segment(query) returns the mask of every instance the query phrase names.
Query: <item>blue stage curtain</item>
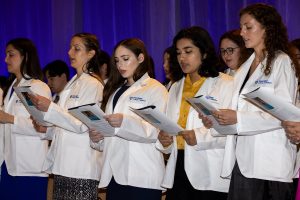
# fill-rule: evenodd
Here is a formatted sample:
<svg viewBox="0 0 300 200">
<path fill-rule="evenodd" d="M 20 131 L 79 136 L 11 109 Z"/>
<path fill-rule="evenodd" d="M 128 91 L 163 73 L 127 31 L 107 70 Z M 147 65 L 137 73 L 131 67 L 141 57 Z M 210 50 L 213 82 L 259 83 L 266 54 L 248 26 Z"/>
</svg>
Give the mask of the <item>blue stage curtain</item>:
<svg viewBox="0 0 300 200">
<path fill-rule="evenodd" d="M 300 30 L 299 26 L 300 14 L 299 10 L 300 6 L 300 0 L 270 0 L 266 1 L 244 0 L 137 0 L 18 0 L 0 0 L 0 51 L 2 51 L 0 58 L 0 75 L 7 75 L 5 62 L 4 64 L 5 46 L 6 42 L 11 39 L 17 37 L 28 37 L 34 41 L 38 49 L 42 66 L 55 59 L 62 59 L 69 63 L 67 53 L 69 46 L 70 38 L 74 33 L 81 32 L 90 32 L 97 35 L 101 43 L 102 48 L 111 54 L 114 46 L 120 40 L 131 37 L 138 37 L 144 41 L 150 54 L 153 58 L 155 62 L 155 71 L 157 79 L 162 81 L 164 77 L 162 66 L 162 51 L 172 43 L 172 39 L 179 29 L 193 25 L 201 26 L 207 29 L 212 36 L 216 45 L 220 36 L 226 31 L 232 29 L 239 28 L 239 10 L 250 3 L 261 2 L 267 3 L 276 7 L 281 14 L 288 28 L 290 39 L 300 37 Z"/>
</svg>

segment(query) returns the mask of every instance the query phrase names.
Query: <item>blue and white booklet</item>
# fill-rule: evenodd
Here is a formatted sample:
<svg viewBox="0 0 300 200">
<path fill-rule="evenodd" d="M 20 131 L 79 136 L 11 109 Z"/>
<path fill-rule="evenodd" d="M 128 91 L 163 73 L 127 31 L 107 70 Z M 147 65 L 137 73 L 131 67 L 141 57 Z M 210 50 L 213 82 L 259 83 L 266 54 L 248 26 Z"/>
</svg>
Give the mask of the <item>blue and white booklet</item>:
<svg viewBox="0 0 300 200">
<path fill-rule="evenodd" d="M 17 86 L 19 87 L 14 87 L 14 90 L 24 106 L 35 121 L 37 121 L 40 125 L 45 126 L 52 126 L 52 124 L 47 122 L 43 120 L 45 113 L 37 109 L 34 105 L 29 97 L 29 95 L 36 95 L 30 88 L 32 87 L 30 86 Z"/>
<path fill-rule="evenodd" d="M 219 123 L 212 114 L 212 112 L 217 111 L 218 111 L 219 107 L 219 104 L 217 100 L 211 96 L 207 96 L 202 95 L 195 97 L 186 99 L 197 112 L 209 118 L 212 122 L 213 123 L 212 128 L 216 130 L 220 135 L 216 135 L 214 136 L 228 135 L 232 135 L 237 133 L 237 130 L 236 125 L 220 125 Z"/>
<path fill-rule="evenodd" d="M 183 128 L 178 125 L 178 124 L 167 117 L 166 114 L 163 113 L 159 110 L 153 105 L 152 106 L 148 106 L 136 109 L 137 108 L 134 108 L 130 107 L 130 110 L 151 124 L 158 129 L 166 132 L 172 135 L 178 135 L 179 132 L 184 130 Z"/>
<path fill-rule="evenodd" d="M 300 121 L 300 109 L 293 104 L 280 96 L 276 95 L 268 89 L 263 87 L 259 87 L 248 93 L 242 95 L 246 96 L 245 97 L 245 101 L 246 100 L 259 108 L 264 111 L 270 114 L 276 118 L 282 121 Z"/>
<path fill-rule="evenodd" d="M 108 122 L 104 117 L 105 114 L 101 109 L 96 103 L 91 103 L 93 104 L 88 104 L 70 108 L 69 107 L 68 112 L 76 118 L 78 119 L 91 129 L 93 129 L 100 133 L 105 137 L 110 137 L 115 135 L 115 128 L 111 126 Z"/>
</svg>

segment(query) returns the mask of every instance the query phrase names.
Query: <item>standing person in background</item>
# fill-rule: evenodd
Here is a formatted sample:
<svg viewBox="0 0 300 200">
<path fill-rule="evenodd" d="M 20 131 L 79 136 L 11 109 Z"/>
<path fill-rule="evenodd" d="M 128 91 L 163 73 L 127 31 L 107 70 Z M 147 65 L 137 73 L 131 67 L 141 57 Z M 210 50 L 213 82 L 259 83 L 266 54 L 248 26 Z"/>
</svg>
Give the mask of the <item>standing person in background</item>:
<svg viewBox="0 0 300 200">
<path fill-rule="evenodd" d="M 164 179 L 162 186 L 168 188 L 166 196 L 166 200 L 199 200 L 209 200 L 213 199 L 226 200 L 229 187 L 229 180 L 220 178 L 226 137 L 214 137 L 206 130 L 198 116 L 197 110 L 196 112 L 185 99 L 201 95 L 208 96 L 214 99 L 220 108 L 228 108 L 231 100 L 232 77 L 218 72 L 219 62 L 212 39 L 207 31 L 200 27 L 193 27 L 180 30 L 173 40 L 173 45 L 177 53 L 177 57 L 170 56 L 173 64 L 171 74 L 175 81 L 169 92 L 169 100 L 167 104 L 167 116 L 171 119 L 176 121 L 184 130 L 177 136 L 171 136 L 164 131 L 160 131 L 157 146 L 161 151 L 170 155 L 167 165 Z"/>
<path fill-rule="evenodd" d="M 100 52 L 99 59 L 100 68 L 99 73 L 100 71 L 100 77 L 104 84 L 106 84 L 107 81 L 109 76 L 111 67 L 110 60 L 110 55 L 105 51 L 101 50 Z"/>
<path fill-rule="evenodd" d="M 298 39 L 296 39 L 290 42 L 290 48 L 291 56 L 293 59 L 293 60 L 297 74 L 298 80 L 298 88 L 296 102 L 296 106 L 300 108 L 300 86 L 299 88 L 300 82 L 299 78 L 300 76 L 300 38 Z"/>
<path fill-rule="evenodd" d="M 295 39 L 290 42 L 290 47 L 291 53 L 294 59 L 294 61 L 298 63 L 297 67 L 299 67 L 300 69 L 300 38 L 296 39 Z"/>
<path fill-rule="evenodd" d="M 3 101 L 4 91 L 7 91 L 7 77 L 3 76 L 0 76 L 0 110 L 2 110 L 3 106 Z M 0 146 L 2 146 L 3 148 L 4 144 L 2 142 L 4 141 L 1 139 L 1 135 L 0 137 Z M 5 130 L 3 129 L 4 127 L 0 125 L 0 132 L 2 132 Z M 1 165 L 0 167 L 0 182 L 1 180 Z"/>
<path fill-rule="evenodd" d="M 107 200 L 118 200 L 122 199 L 139 200 L 160 200 L 162 195 L 163 188 L 160 186 L 162 181 L 165 169 L 163 156 L 155 147 L 155 143 L 158 133 L 157 129 L 130 110 L 130 107 L 139 108 L 146 106 L 154 106 L 162 112 L 164 112 L 167 98 L 167 91 L 164 86 L 154 79 L 150 78 L 148 74 L 150 70 L 149 57 L 144 44 L 141 40 L 134 38 L 122 40 L 115 46 L 113 56 L 112 70 L 108 81 L 105 86 L 102 107 L 105 111 L 107 120 L 115 129 L 115 136 L 102 138 L 101 133 L 90 131 L 91 140 L 98 146 L 99 150 L 103 150 L 103 167 L 99 187 L 107 187 Z"/>
<path fill-rule="evenodd" d="M 54 60 L 46 65 L 43 69 L 43 74 L 47 81 L 47 83 L 52 93 L 52 99 L 54 103 L 58 102 L 60 98 L 60 94 L 68 83 L 70 74 L 68 65 L 63 61 L 61 60 Z M 48 197 L 52 199 L 53 191 L 53 175 L 49 175 L 48 186 Z M 50 146 L 51 142 L 49 142 Z"/>
<path fill-rule="evenodd" d="M 300 194 L 299 173 L 299 169 L 300 165 L 299 161 L 300 151 L 299 153 L 300 133 L 300 122 L 294 121 L 285 121 L 281 124 L 285 129 L 287 136 L 291 141 L 293 143 L 297 145 L 299 147 L 297 148 L 298 154 L 298 161 L 295 169 L 298 170 L 298 176 L 293 180 L 295 193 L 296 193 L 296 200 L 300 200 Z M 290 49 L 291 57 L 293 58 L 293 62 L 295 67 L 298 80 L 298 85 L 296 101 L 296 105 L 299 109 L 300 107 L 299 81 L 300 73 L 300 38 L 294 40 L 290 42 Z"/>
<path fill-rule="evenodd" d="M 4 76 L 0 76 L 0 88 L 1 88 L 3 92 L 2 95 L 0 96 L 4 97 L 6 94 L 4 92 L 7 92 L 8 88 L 10 85 L 7 84 L 9 84 L 8 81 L 8 77 Z"/>
<path fill-rule="evenodd" d="M 35 127 L 40 131 L 54 134 L 50 149 L 45 162 L 43 169 L 48 172 L 54 174 L 54 178 L 53 199 L 72 200 L 76 199 L 85 200 L 96 200 L 98 193 L 98 185 L 100 177 L 101 167 L 101 156 L 100 152 L 90 148 L 90 142 L 88 132 L 88 128 L 78 120 L 68 113 L 68 108 L 93 103 L 99 103 L 102 99 L 103 86 L 99 80 L 93 76 L 99 72 L 99 54 L 100 48 L 98 40 L 95 35 L 88 33 L 78 33 L 72 37 L 68 54 L 70 59 L 71 65 L 77 72 L 75 76 L 70 80 L 61 93 L 60 101 L 56 104 L 47 99 L 40 96 L 31 96 L 32 101 L 41 111 L 45 112 L 44 120 L 53 124 L 54 126 L 50 131 L 45 129 L 45 127 Z"/>
<path fill-rule="evenodd" d="M 164 50 L 163 57 L 163 67 L 165 74 L 166 81 L 165 79 L 164 84 L 166 86 L 167 90 L 169 90 L 174 82 L 173 77 L 172 79 L 172 74 L 170 72 L 171 62 L 170 57 L 173 51 L 172 47 L 168 47 L 168 48 Z"/>
<path fill-rule="evenodd" d="M 153 59 L 150 55 L 149 57 L 150 71 L 149 70 L 148 74 L 150 77 L 151 78 L 155 79 L 155 64 Z"/>
<path fill-rule="evenodd" d="M 47 83 L 52 93 L 53 97 L 54 98 L 52 98 L 55 103 L 57 103 L 59 99 L 59 95 L 61 91 L 63 91 L 64 88 L 67 84 L 68 83 L 70 74 L 68 65 L 63 61 L 61 60 L 56 60 L 54 61 L 49 63 L 44 67 L 43 72 L 47 80 Z"/>
<path fill-rule="evenodd" d="M 240 11 L 240 17 L 241 34 L 247 48 L 253 48 L 254 52 L 246 62 L 241 66 L 239 71 L 234 78 L 234 92 L 232 102 L 232 106 L 233 110 L 221 110 L 214 113 L 220 124 L 227 125 L 237 124 L 237 139 L 226 144 L 226 155 L 224 158 L 223 176 L 227 177 L 231 175 L 231 179 L 229 193 L 229 200 L 259 200 L 278 199 L 293 200 L 293 184 L 291 183 L 294 175 L 294 169 L 296 158 L 296 146 L 288 140 L 279 120 L 250 103 L 243 98 L 243 94 L 259 87 L 263 87 L 284 99 L 287 102 L 293 103 L 296 97 L 297 83 L 296 78 L 291 59 L 288 52 L 288 40 L 287 31 L 277 10 L 269 5 L 259 3 L 248 6 Z"/>
<path fill-rule="evenodd" d="M 240 30 L 232 30 L 223 34 L 220 39 L 219 44 L 221 59 L 221 61 L 229 68 L 224 72 L 227 74 L 233 76 L 241 65 L 249 58 L 253 51 L 252 49 L 248 49 L 245 47 L 245 43 L 241 35 L 240 34 Z"/>
<path fill-rule="evenodd" d="M 23 198 L 35 200 L 46 199 L 47 195 L 47 174 L 42 172 L 42 167 L 48 151 L 48 141 L 40 138 L 41 134 L 35 131 L 30 118 L 30 115 L 14 91 L 13 87 L 22 86 L 30 86 L 32 91 L 47 98 L 51 98 L 51 93 L 49 88 L 46 84 L 42 82 L 42 73 L 36 48 L 31 40 L 24 38 L 17 38 L 8 42 L 6 46 L 6 54 L 5 61 L 7 65 L 7 69 L 10 74 L 9 79 L 9 86 L 5 92 L 3 110 L 0 111 L 0 122 L 4 129 L 0 132 L 1 136 L 1 146 L 0 161 L 2 168 L 0 186 L 0 195 L 1 199 L 23 199 Z"/>
</svg>

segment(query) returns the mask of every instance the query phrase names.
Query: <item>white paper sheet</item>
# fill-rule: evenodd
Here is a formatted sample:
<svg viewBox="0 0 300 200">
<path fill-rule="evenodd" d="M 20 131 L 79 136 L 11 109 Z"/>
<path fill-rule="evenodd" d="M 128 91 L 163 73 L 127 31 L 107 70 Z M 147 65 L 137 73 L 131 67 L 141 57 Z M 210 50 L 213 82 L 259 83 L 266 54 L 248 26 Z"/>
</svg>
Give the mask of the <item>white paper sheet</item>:
<svg viewBox="0 0 300 200">
<path fill-rule="evenodd" d="M 287 102 L 286 100 L 281 97 L 276 95 L 269 90 L 263 87 L 260 87 L 246 94 L 242 94 L 244 95 L 246 100 L 263 110 L 267 112 L 275 117 L 280 120 L 287 121 L 299 121 L 300 119 L 300 109 L 291 103 Z"/>
<path fill-rule="evenodd" d="M 70 108 L 68 109 L 69 113 L 81 121 L 85 124 L 91 129 L 93 129 L 99 132 L 104 136 L 107 137 L 114 136 L 115 134 L 115 129 L 105 120 L 104 116 L 105 114 L 100 108 L 97 104 L 93 103 L 93 104 L 82 105 L 77 107 Z"/>
<path fill-rule="evenodd" d="M 131 107 L 130 109 L 135 113 L 154 126 L 160 130 L 162 130 L 172 135 L 177 135 L 180 131 L 185 130 L 181 127 L 175 122 L 169 119 L 165 114 L 158 110 L 157 110 L 155 106 L 148 106 L 146 107 L 145 107 L 137 109 Z"/>
<path fill-rule="evenodd" d="M 27 110 L 33 118 L 35 120 L 41 125 L 46 126 L 52 126 L 52 124 L 44 121 L 43 119 L 45 113 L 37 109 L 33 104 L 29 97 L 29 93 L 31 95 L 36 95 L 30 88 L 30 86 L 17 86 L 19 87 L 14 87 L 14 90 L 21 101 Z"/>
<path fill-rule="evenodd" d="M 213 124 L 212 128 L 214 128 L 217 132 L 221 134 L 228 135 L 236 134 L 237 132 L 236 125 L 220 125 L 213 115 L 212 114 L 213 111 L 217 111 L 219 106 L 219 104 L 215 98 L 211 96 L 205 96 L 201 95 L 196 97 L 186 99 L 197 112 L 208 117 L 212 122 Z"/>
</svg>

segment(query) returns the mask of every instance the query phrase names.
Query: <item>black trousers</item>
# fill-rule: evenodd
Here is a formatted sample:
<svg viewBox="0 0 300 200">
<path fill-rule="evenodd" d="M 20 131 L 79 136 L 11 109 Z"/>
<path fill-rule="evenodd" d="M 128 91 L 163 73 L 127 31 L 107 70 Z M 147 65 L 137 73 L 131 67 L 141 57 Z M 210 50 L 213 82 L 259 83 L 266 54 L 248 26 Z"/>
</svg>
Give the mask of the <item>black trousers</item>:
<svg viewBox="0 0 300 200">
<path fill-rule="evenodd" d="M 167 191 L 166 196 L 166 200 L 226 200 L 227 198 L 227 193 L 218 192 L 214 191 L 208 191 L 198 190 L 194 189 L 190 182 L 189 181 L 184 168 L 184 150 L 179 150 L 177 159 L 175 175 L 173 188 L 168 190 Z"/>
<path fill-rule="evenodd" d="M 275 181 L 271 181 L 252 178 L 247 178 L 242 175 L 238 166 L 236 162 L 233 170 L 231 179 L 229 192 L 228 196 L 228 200 L 293 200 L 294 198 L 293 183 L 288 183 Z"/>
<path fill-rule="evenodd" d="M 107 188 L 106 199 L 107 200 L 161 200 L 162 192 L 161 190 L 152 189 L 135 187 L 126 185 L 122 185 L 118 184 L 113 177 Z"/>
</svg>

